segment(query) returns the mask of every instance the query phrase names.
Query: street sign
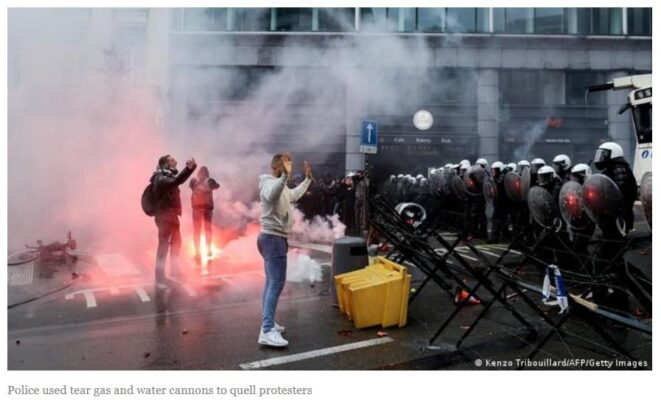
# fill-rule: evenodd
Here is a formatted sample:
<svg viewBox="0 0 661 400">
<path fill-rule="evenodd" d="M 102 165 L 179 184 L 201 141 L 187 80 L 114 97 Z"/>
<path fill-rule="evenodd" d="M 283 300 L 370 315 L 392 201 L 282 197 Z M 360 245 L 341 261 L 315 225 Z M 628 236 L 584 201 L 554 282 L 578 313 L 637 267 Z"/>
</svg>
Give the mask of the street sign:
<svg viewBox="0 0 661 400">
<path fill-rule="evenodd" d="M 378 122 L 369 120 L 363 120 L 360 138 L 360 152 L 370 154 L 376 154 L 378 146 Z"/>
</svg>

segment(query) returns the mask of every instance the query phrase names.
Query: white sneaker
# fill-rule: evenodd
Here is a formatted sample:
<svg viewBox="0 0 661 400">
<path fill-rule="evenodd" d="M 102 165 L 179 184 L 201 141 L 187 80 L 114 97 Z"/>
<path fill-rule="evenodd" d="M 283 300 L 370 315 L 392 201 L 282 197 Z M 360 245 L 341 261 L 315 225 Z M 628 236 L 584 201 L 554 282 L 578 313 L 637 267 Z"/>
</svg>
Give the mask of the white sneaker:
<svg viewBox="0 0 661 400">
<path fill-rule="evenodd" d="M 283 333 L 287 330 L 286 329 L 285 327 L 278 324 L 274 322 L 274 327 L 273 329 L 280 333 Z"/>
<path fill-rule="evenodd" d="M 269 332 L 265 333 L 261 331 L 258 339 L 258 343 L 264 345 L 275 347 L 285 347 L 288 345 L 288 341 L 281 337 L 281 333 L 272 328 Z"/>
</svg>

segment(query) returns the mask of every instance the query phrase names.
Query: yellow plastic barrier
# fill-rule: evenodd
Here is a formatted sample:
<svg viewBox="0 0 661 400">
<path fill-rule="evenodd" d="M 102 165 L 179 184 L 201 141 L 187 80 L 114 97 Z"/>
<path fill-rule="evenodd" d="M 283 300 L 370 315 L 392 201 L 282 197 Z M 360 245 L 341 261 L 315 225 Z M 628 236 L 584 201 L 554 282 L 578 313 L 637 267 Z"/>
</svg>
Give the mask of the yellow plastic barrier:
<svg viewBox="0 0 661 400">
<path fill-rule="evenodd" d="M 401 327 L 406 326 L 408 303 L 408 297 L 410 289 L 411 277 L 406 268 L 382 257 L 377 257 L 376 261 L 363 269 L 336 276 L 335 283 L 340 311 L 348 316 L 356 328 L 362 328 L 380 325 L 386 327 L 397 325 Z"/>
</svg>

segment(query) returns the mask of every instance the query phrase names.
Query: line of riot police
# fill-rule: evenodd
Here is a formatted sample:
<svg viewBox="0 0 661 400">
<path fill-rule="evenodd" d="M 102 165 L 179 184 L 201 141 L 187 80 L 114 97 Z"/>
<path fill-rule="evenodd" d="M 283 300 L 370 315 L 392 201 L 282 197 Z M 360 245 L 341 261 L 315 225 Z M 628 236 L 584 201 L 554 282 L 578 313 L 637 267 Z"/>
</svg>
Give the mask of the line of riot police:
<svg viewBox="0 0 661 400">
<path fill-rule="evenodd" d="M 544 230 L 553 231 L 553 235 L 539 246 L 542 255 L 548 262 L 567 263 L 573 262 L 564 256 L 569 248 L 582 257 L 588 257 L 588 242 L 599 226 L 604 240 L 613 241 L 614 245 L 606 247 L 598 256 L 604 259 L 610 259 L 617 254 L 629 231 L 633 229 L 633 208 L 637 195 L 637 185 L 630 166 L 624 158 L 621 146 L 613 142 L 601 144 L 596 152 L 593 165 L 599 173 L 593 174 L 589 164 L 579 163 L 574 165 L 566 154 L 557 155 L 549 166 L 542 158 L 506 164 L 498 160 L 489 165 L 486 159 L 480 157 L 473 165 L 467 160 L 430 170 L 429 177 L 404 175 L 392 175 L 381 187 L 381 195 L 392 204 L 417 203 L 425 209 L 427 218 L 434 218 L 460 232 L 465 232 L 468 239 L 483 239 L 489 242 L 519 241 L 531 246 Z M 487 229 L 487 204 L 494 210 L 491 216 L 491 231 Z"/>
</svg>

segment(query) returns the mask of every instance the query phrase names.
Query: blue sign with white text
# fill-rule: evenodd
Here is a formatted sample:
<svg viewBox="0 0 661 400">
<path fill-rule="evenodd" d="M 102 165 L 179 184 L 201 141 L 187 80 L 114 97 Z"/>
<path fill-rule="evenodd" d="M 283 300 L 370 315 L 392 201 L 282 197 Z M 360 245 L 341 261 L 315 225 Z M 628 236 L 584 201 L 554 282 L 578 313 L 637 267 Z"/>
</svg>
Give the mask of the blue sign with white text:
<svg viewBox="0 0 661 400">
<path fill-rule="evenodd" d="M 377 121 L 363 120 L 362 123 L 361 135 L 360 144 L 360 152 L 365 153 L 373 154 L 377 153 L 378 139 L 378 134 L 379 126 Z"/>
</svg>

